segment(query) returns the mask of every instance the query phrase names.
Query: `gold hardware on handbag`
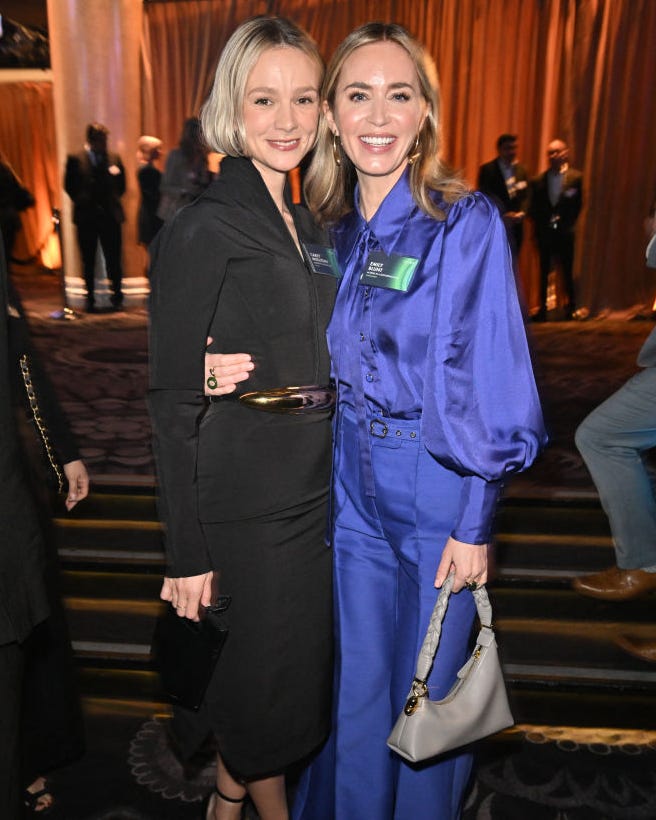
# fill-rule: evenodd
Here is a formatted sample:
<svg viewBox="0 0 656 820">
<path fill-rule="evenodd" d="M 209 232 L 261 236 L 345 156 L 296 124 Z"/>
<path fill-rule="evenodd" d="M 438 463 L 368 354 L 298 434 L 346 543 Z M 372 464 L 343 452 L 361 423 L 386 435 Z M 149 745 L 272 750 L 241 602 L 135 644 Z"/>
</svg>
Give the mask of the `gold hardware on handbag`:
<svg viewBox="0 0 656 820">
<path fill-rule="evenodd" d="M 48 460 L 57 480 L 58 492 L 62 492 L 64 487 L 64 475 L 60 466 L 57 461 L 49 439 L 46 425 L 41 415 L 36 394 L 31 375 L 28 356 L 24 353 L 20 358 L 19 363 L 21 372 L 34 422 L 42 442 Z"/>
<path fill-rule="evenodd" d="M 453 582 L 453 573 L 444 583 L 438 597 L 424 641 L 419 653 L 415 676 L 405 705 L 387 741 L 388 746 L 409 761 L 419 762 L 468 744 L 513 725 L 493 630 L 491 606 L 484 586 L 471 592 L 475 600 L 481 625 L 474 650 L 464 666 L 457 673 L 456 681 L 443 699 L 436 701 L 429 700 L 426 681 L 432 667 L 439 642 L 442 624 Z"/>
</svg>

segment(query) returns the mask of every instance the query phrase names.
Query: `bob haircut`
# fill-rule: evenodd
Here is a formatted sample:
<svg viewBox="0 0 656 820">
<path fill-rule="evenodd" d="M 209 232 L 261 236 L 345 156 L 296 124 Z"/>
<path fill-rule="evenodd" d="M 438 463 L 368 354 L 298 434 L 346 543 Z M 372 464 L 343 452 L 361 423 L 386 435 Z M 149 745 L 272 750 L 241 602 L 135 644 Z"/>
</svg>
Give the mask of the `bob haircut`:
<svg viewBox="0 0 656 820">
<path fill-rule="evenodd" d="M 438 190 L 445 203 L 455 202 L 469 191 L 459 176 L 449 169 L 441 159 L 440 107 L 437 74 L 433 61 L 419 42 L 401 25 L 371 22 L 357 28 L 339 45 L 329 64 L 322 89 L 322 98 L 333 113 L 337 88 L 344 63 L 358 48 L 372 43 L 389 42 L 397 44 L 407 52 L 415 65 L 421 93 L 428 106 L 428 111 L 411 152 L 410 185 L 415 202 L 423 211 L 441 221 L 446 215 L 431 193 Z M 318 221 L 323 224 L 333 223 L 352 210 L 352 194 L 356 178 L 355 168 L 337 140 L 335 150 L 339 151 L 340 165 L 336 163 L 333 151 L 333 136 L 325 118 L 320 119 L 316 149 L 307 175 L 305 190 L 308 203 Z"/>
<path fill-rule="evenodd" d="M 248 76 L 262 53 L 271 48 L 284 47 L 299 49 L 317 64 L 319 80 L 323 76 L 324 64 L 316 45 L 309 35 L 288 19 L 280 17 L 257 16 L 241 24 L 230 37 L 221 53 L 211 91 L 201 110 L 200 117 L 205 140 L 210 149 L 231 156 L 243 156 L 246 142 L 243 121 L 243 105 Z"/>
</svg>

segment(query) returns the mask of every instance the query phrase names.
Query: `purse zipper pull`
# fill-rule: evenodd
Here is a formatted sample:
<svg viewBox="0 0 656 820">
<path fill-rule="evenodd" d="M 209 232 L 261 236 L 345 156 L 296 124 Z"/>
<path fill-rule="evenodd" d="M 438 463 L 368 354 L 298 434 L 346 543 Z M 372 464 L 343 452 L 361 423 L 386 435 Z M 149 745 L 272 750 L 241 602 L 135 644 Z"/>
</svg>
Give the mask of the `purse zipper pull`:
<svg viewBox="0 0 656 820">
<path fill-rule="evenodd" d="M 404 709 L 405 716 L 411 716 L 418 708 L 421 698 L 427 697 L 428 691 L 425 681 L 422 681 L 415 678 L 412 685 L 412 694 L 408 697 Z"/>
</svg>

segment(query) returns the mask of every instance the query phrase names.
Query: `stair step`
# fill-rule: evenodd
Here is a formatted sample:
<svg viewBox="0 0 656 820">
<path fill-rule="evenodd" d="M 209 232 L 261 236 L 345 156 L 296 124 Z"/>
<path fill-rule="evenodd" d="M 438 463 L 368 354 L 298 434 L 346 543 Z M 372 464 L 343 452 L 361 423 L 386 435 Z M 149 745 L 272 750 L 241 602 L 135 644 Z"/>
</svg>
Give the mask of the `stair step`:
<svg viewBox="0 0 656 820">
<path fill-rule="evenodd" d="M 136 566 L 150 567 L 163 573 L 165 565 L 165 558 L 163 550 L 142 550 L 104 549 L 63 547 L 58 550 L 60 562 L 67 566 L 76 566 L 76 568 L 109 567 L 115 565 L 118 571 L 123 566 L 132 571 Z"/>
<path fill-rule="evenodd" d="M 162 551 L 162 528 L 157 522 L 134 522 L 123 520 L 112 522 L 106 519 L 98 521 L 77 520 L 65 521 L 58 519 L 56 523 L 54 542 L 58 550 L 65 549 L 111 550 L 116 549 L 128 551 Z"/>
<path fill-rule="evenodd" d="M 643 622 L 652 624 L 655 599 L 654 595 L 632 601 L 620 602 L 603 601 L 582 596 L 571 589 L 569 584 L 554 583 L 554 579 L 545 579 L 541 582 L 529 584 L 526 578 L 521 586 L 507 581 L 501 576 L 489 589 L 490 597 L 496 623 L 502 618 L 519 618 L 540 620 L 547 618 L 553 621 L 564 620 L 577 621 L 585 623 L 592 622 L 596 625 L 605 621 L 610 622 L 625 621 L 629 623 Z"/>
<path fill-rule="evenodd" d="M 147 603 L 158 600 L 162 579 L 161 574 L 155 570 L 151 573 L 127 571 L 115 571 L 78 570 L 72 571 L 66 570 L 61 573 L 61 585 L 64 596 L 71 598 L 75 597 L 95 599 L 102 601 L 115 598 L 133 600 L 137 603 Z"/>
<path fill-rule="evenodd" d="M 612 565 L 615 556 L 606 518 L 594 495 L 584 497 L 549 499 L 506 498 L 499 512 L 496 542 L 496 575 L 490 590 L 500 647 L 515 717 L 518 722 L 588 726 L 607 725 L 637 729 L 656 728 L 656 667 L 625 655 L 614 643 L 619 633 L 653 636 L 653 597 L 618 604 L 581 597 L 571 589 L 572 577 Z M 94 489 L 93 497 L 75 515 L 58 517 L 55 522 L 65 598 L 83 695 L 89 703 L 101 703 L 107 709 L 160 710 L 168 708 L 150 657 L 150 644 L 156 619 L 165 605 L 158 598 L 165 562 L 153 488 L 147 481 L 136 489 L 118 484 Z"/>
<path fill-rule="evenodd" d="M 646 687 L 641 681 L 630 682 L 610 681 L 591 676 L 580 680 L 562 674 L 538 678 L 509 666 L 505 667 L 512 712 L 517 723 L 556 726 L 568 725 L 585 727 L 604 726 L 656 731 L 656 718 L 653 686 Z M 94 658 L 94 647 L 77 647 L 85 651 L 84 664 L 78 672 L 85 699 L 104 702 L 106 710 L 113 703 L 120 709 L 122 704 L 129 703 L 132 709 L 149 708 L 154 712 L 167 710 L 167 699 L 160 687 L 157 674 L 145 654 L 134 650 L 131 645 L 125 645 L 122 650 L 119 646 L 114 657 Z"/>
</svg>

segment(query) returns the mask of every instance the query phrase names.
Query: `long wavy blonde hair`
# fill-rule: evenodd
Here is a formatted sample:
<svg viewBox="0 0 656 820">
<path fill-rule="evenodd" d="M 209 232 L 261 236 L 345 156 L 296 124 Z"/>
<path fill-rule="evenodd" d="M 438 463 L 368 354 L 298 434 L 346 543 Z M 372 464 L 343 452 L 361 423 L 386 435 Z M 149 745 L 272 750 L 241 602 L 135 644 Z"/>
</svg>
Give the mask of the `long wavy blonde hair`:
<svg viewBox="0 0 656 820">
<path fill-rule="evenodd" d="M 430 192 L 439 191 L 445 203 L 453 202 L 465 195 L 469 190 L 458 174 L 454 173 L 441 159 L 440 104 L 437 73 L 434 63 L 421 44 L 400 25 L 377 22 L 370 22 L 356 29 L 339 45 L 328 66 L 321 93 L 322 98 L 333 112 L 338 81 L 345 62 L 359 47 L 376 42 L 392 42 L 402 47 L 409 55 L 415 66 L 422 95 L 428 106 L 428 111 L 418 135 L 418 146 L 413 146 L 412 153 L 419 156 L 411 166 L 410 183 L 413 196 L 417 204 L 423 211 L 439 220 L 445 219 L 444 211 L 435 202 Z M 356 176 L 353 164 L 338 145 L 341 163 L 337 165 L 333 151 L 333 136 L 326 119 L 321 117 L 316 148 L 306 177 L 305 192 L 308 204 L 318 221 L 323 224 L 333 223 L 353 209 L 352 197 Z"/>
</svg>

